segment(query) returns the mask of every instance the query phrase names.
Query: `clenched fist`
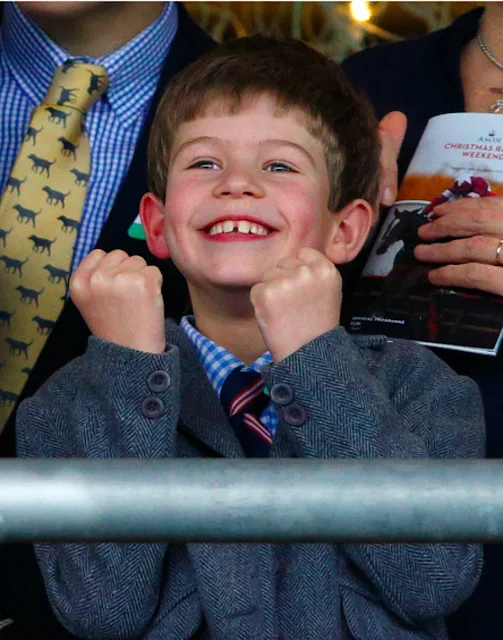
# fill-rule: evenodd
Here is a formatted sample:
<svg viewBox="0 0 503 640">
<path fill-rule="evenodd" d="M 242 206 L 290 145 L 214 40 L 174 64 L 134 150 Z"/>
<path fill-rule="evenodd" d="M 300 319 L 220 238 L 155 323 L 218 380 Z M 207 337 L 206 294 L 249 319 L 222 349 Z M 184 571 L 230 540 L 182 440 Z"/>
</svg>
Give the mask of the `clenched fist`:
<svg viewBox="0 0 503 640">
<path fill-rule="evenodd" d="M 264 342 L 271 353 L 275 362 L 282 360 L 315 338 L 339 326 L 342 295 L 342 281 L 338 270 L 324 255 L 314 249 L 302 248 L 296 257 L 283 257 L 276 266 L 263 272 L 261 282 L 256 284 L 251 290 L 250 297 Z"/>
<path fill-rule="evenodd" d="M 138 256 L 130 256 L 123 251 L 117 250 L 107 253 L 98 249 L 92 251 L 80 264 L 70 280 L 70 296 L 86 322 L 92 334 L 105 340 L 130 348 L 152 353 L 161 353 L 165 352 L 164 307 L 161 293 L 162 275 L 157 267 L 148 266 L 144 259 Z"/>
</svg>

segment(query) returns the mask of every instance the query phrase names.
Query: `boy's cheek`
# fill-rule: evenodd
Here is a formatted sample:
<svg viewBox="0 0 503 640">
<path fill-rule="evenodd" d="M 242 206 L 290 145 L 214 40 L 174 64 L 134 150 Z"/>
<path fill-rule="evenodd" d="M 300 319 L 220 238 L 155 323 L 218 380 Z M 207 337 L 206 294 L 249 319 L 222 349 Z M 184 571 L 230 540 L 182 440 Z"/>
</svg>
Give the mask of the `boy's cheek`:
<svg viewBox="0 0 503 640">
<path fill-rule="evenodd" d="M 200 199 L 197 192 L 192 185 L 182 183 L 178 182 L 174 182 L 166 191 L 165 206 L 166 217 L 175 224 L 191 217 L 193 212 L 197 209 Z"/>
<path fill-rule="evenodd" d="M 320 247 L 324 245 L 323 239 L 324 235 L 318 216 L 316 214 L 316 209 L 314 209 L 310 212 L 301 214 L 292 220 L 292 225 L 296 242 L 303 246 L 308 246 L 314 249 L 320 250 Z"/>
</svg>

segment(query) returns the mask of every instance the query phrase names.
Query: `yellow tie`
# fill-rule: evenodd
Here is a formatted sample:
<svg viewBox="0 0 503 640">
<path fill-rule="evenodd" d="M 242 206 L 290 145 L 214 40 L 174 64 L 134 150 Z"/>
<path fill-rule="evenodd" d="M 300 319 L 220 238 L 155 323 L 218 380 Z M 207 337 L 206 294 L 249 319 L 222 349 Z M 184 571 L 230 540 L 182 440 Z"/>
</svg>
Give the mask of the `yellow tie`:
<svg viewBox="0 0 503 640">
<path fill-rule="evenodd" d="M 34 110 L 30 124 L 0 202 L 0 432 L 4 427 L 50 333 L 63 307 L 69 281 L 73 251 L 77 237 L 90 174 L 90 149 L 85 127 L 85 114 L 108 87 L 107 71 L 102 67 L 70 60 L 57 70 L 44 101 Z"/>
</svg>

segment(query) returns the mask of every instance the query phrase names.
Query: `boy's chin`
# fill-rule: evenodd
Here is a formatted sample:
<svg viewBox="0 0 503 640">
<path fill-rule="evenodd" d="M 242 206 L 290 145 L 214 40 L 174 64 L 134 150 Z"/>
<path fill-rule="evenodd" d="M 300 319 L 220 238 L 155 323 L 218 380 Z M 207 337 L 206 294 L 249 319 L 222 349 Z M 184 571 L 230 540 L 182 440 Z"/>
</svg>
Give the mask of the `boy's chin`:
<svg viewBox="0 0 503 640">
<path fill-rule="evenodd" d="M 227 281 L 222 281 L 215 283 L 215 287 L 223 292 L 226 292 L 238 294 L 242 293 L 245 294 L 249 294 L 253 286 L 260 281 L 257 279 L 251 280 L 247 279 L 240 280 L 234 279 Z"/>
<path fill-rule="evenodd" d="M 62 1 L 58 2 L 50 1 L 45 2 L 37 1 L 24 1 L 21 6 L 22 11 L 31 17 L 58 18 L 74 18 L 94 10 L 105 3 L 98 1 L 81 2 L 83 1 Z"/>
<path fill-rule="evenodd" d="M 190 288 L 203 292 L 211 293 L 213 295 L 217 294 L 248 295 L 255 284 L 258 284 L 261 280 L 260 276 L 253 278 L 246 277 L 240 278 L 233 277 L 224 278 L 220 277 L 216 278 L 206 278 L 204 281 L 198 278 L 197 281 L 193 279 L 189 276 L 185 276 Z"/>
<path fill-rule="evenodd" d="M 241 273 L 237 272 L 239 270 L 235 269 L 225 273 L 221 273 L 215 274 L 213 278 L 211 278 L 213 286 L 218 289 L 238 292 L 241 291 L 250 291 L 253 286 L 261 281 L 262 269 L 257 269 L 245 270 Z"/>
<path fill-rule="evenodd" d="M 238 264 L 232 269 L 211 269 L 199 271 L 199 273 L 184 273 L 190 288 L 196 289 L 201 292 L 205 292 L 214 294 L 235 294 L 233 295 L 245 294 L 249 295 L 251 289 L 257 284 L 262 281 L 263 268 L 239 269 Z"/>
</svg>

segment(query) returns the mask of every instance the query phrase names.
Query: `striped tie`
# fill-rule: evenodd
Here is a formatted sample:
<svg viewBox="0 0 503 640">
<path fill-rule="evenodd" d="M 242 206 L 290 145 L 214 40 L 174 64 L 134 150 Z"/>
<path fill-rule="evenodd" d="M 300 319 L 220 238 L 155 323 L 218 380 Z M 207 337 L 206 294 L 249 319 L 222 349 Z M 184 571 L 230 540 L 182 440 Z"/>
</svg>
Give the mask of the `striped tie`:
<svg viewBox="0 0 503 640">
<path fill-rule="evenodd" d="M 220 396 L 221 402 L 232 426 L 245 452 L 248 457 L 268 457 L 272 438 L 270 433 L 260 420 L 260 416 L 270 401 L 264 392 L 264 382 L 259 373 L 252 371 L 243 371 L 244 366 L 239 366 L 231 372 L 225 381 Z"/>
</svg>

